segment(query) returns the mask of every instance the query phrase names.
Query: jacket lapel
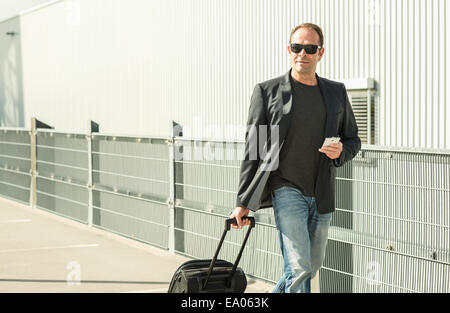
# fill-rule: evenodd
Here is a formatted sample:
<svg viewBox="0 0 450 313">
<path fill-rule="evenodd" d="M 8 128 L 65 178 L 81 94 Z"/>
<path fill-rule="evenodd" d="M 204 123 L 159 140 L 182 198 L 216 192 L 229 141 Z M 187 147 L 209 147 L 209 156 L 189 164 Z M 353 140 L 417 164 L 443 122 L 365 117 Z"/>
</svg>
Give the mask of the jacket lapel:
<svg viewBox="0 0 450 313">
<path fill-rule="evenodd" d="M 282 104 L 282 111 L 279 115 L 279 122 L 277 123 L 279 126 L 279 130 L 280 142 L 282 146 L 287 135 L 290 125 L 292 114 L 292 108 L 293 102 L 292 89 L 290 81 L 290 77 L 291 69 L 285 74 L 283 82 L 280 87 L 281 98 Z M 280 148 L 281 151 L 281 145 Z"/>
<path fill-rule="evenodd" d="M 331 119 L 332 115 L 334 112 L 334 108 L 332 104 L 333 103 L 333 99 L 331 98 L 331 94 L 328 89 L 329 89 L 328 85 L 325 82 L 325 81 L 316 74 L 316 76 L 318 83 L 324 102 L 326 110 L 326 118 L 325 133 L 325 137 L 329 137 L 334 135 L 330 133 Z"/>
</svg>

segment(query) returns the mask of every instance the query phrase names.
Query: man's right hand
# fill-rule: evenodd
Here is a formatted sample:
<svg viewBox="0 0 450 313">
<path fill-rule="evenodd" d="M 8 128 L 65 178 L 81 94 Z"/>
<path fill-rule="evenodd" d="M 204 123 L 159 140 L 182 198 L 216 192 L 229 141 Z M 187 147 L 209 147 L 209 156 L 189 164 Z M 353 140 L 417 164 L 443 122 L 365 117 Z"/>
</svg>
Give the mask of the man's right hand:
<svg viewBox="0 0 450 313">
<path fill-rule="evenodd" d="M 238 225 L 232 224 L 231 227 L 236 229 L 241 228 L 245 226 L 247 226 L 251 224 L 249 220 L 242 220 L 242 217 L 247 217 L 250 211 L 248 208 L 244 207 L 236 207 L 230 216 L 230 218 L 236 218 Z"/>
</svg>

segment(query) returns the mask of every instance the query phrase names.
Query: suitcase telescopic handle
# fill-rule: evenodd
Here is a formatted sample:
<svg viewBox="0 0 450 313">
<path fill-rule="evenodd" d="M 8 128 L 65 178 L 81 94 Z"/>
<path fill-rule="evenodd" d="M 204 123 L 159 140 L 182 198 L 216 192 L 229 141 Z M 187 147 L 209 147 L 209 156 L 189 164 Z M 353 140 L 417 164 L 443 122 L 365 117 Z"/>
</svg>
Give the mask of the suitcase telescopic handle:
<svg viewBox="0 0 450 313">
<path fill-rule="evenodd" d="M 225 221 L 225 230 L 230 230 L 230 227 L 233 223 L 233 225 L 237 225 L 237 221 L 236 218 L 230 218 Z M 255 227 L 255 221 L 254 217 L 250 217 L 246 216 L 241 218 L 243 219 L 241 220 L 250 220 L 251 224 L 250 226 L 251 228 Z"/>
<path fill-rule="evenodd" d="M 231 224 L 237 224 L 236 218 L 230 218 L 225 221 L 225 228 L 223 232 L 218 246 L 209 267 L 207 277 L 203 286 L 203 289 L 205 289 L 209 280 L 211 274 L 224 240 L 227 233 L 230 229 Z M 233 267 L 230 273 L 229 281 L 229 285 L 234 274 L 243 252 L 245 246 L 251 231 L 255 226 L 255 221 L 254 217 L 250 217 L 242 217 L 243 220 L 250 219 L 250 225 L 243 242 L 238 255 L 233 265 Z"/>
</svg>

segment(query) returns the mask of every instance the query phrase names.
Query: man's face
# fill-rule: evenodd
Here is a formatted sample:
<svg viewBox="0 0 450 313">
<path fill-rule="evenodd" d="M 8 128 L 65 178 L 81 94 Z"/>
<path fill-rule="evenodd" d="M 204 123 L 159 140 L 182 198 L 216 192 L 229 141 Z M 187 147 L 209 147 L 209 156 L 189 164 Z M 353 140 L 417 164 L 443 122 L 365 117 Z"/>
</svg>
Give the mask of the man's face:
<svg viewBox="0 0 450 313">
<path fill-rule="evenodd" d="M 317 64 L 321 59 L 324 53 L 324 48 L 318 49 L 315 54 L 307 54 L 304 48 L 300 53 L 294 53 L 291 49 L 290 45 L 288 45 L 288 51 L 293 71 L 295 71 L 297 75 L 310 75 L 315 73 L 316 71 Z M 319 45 L 319 36 L 315 30 L 307 28 L 299 28 L 294 34 L 292 38 L 291 43 L 296 43 L 306 45 L 310 44 L 315 45 Z"/>
</svg>

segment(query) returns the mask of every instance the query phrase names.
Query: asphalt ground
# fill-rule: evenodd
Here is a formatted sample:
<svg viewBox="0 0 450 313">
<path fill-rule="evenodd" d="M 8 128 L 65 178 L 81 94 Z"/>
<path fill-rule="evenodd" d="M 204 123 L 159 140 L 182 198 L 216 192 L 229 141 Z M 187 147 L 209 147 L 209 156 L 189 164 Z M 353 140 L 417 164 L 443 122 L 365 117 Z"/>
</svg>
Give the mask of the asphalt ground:
<svg viewBox="0 0 450 313">
<path fill-rule="evenodd" d="M 169 252 L 166 250 L 130 239 L 102 230 L 38 209 L 32 209 L 28 206 L 0 197 L 0 293 L 166 293 L 173 274 L 178 267 L 190 258 Z M 263 293 L 270 292 L 274 285 L 249 277 L 246 293 Z"/>
</svg>

